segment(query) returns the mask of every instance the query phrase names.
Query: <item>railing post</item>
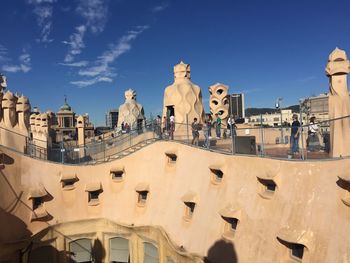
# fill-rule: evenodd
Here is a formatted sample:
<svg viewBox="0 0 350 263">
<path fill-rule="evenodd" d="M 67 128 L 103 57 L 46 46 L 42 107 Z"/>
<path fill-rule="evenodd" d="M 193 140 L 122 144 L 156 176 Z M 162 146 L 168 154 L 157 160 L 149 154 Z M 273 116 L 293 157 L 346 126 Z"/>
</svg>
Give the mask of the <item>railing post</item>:
<svg viewBox="0 0 350 263">
<path fill-rule="evenodd" d="M 103 161 L 105 161 L 106 153 L 106 148 L 105 139 L 105 135 L 103 132 L 102 136 L 102 140 L 103 154 Z"/>
<path fill-rule="evenodd" d="M 262 120 L 262 113 L 260 116 L 260 126 L 261 142 L 261 146 L 260 150 L 261 152 L 261 156 L 264 156 L 264 132 Z"/>
<path fill-rule="evenodd" d="M 63 140 L 60 144 L 61 148 L 60 146 L 61 158 L 62 165 L 64 162 L 64 154 L 65 150 L 63 146 Z"/>
<path fill-rule="evenodd" d="M 305 160 L 304 147 L 304 140 L 303 131 L 304 133 L 303 125 L 304 125 L 302 121 L 302 111 L 300 111 L 300 116 L 301 128 L 300 126 L 301 132 L 301 137 L 300 135 L 301 141 L 301 159 L 304 160 Z"/>
</svg>

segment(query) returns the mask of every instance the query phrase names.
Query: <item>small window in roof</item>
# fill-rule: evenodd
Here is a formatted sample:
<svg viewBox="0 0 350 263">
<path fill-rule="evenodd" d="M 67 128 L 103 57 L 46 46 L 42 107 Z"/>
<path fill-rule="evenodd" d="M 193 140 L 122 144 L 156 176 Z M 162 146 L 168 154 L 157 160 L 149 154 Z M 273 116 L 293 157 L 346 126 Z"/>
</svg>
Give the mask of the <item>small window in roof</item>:
<svg viewBox="0 0 350 263">
<path fill-rule="evenodd" d="M 225 222 L 224 229 L 223 237 L 230 239 L 232 239 L 234 236 L 237 230 L 238 225 L 239 223 L 239 219 L 237 218 L 232 217 L 228 217 L 222 216 Z"/>
<path fill-rule="evenodd" d="M 187 219 L 191 219 L 193 215 L 195 209 L 196 203 L 192 202 L 184 202 L 185 206 L 185 213 L 184 217 Z"/>
<path fill-rule="evenodd" d="M 302 258 L 303 258 L 304 250 L 304 245 L 295 243 L 291 243 L 290 248 L 290 255 L 292 258 L 297 260 L 301 262 Z"/>
<path fill-rule="evenodd" d="M 337 184 L 340 188 L 342 193 L 341 198 L 342 202 L 347 206 L 350 206 L 350 175 L 344 175 L 342 176 L 338 176 L 339 178 L 340 179 L 336 182 Z"/>
<path fill-rule="evenodd" d="M 66 180 L 62 181 L 62 187 L 65 189 L 70 189 L 74 188 L 74 186 L 75 180 L 71 179 L 70 180 Z"/>
<path fill-rule="evenodd" d="M 122 181 L 124 178 L 124 169 L 114 169 L 116 170 L 111 170 L 110 173 L 113 181 Z"/>
<path fill-rule="evenodd" d="M 170 164 L 175 164 L 177 160 L 177 155 L 174 153 L 167 152 L 166 154 L 165 152 L 165 154 L 167 158 L 167 162 Z"/>
<path fill-rule="evenodd" d="M 141 204 L 145 204 L 147 200 L 148 192 L 149 191 L 144 190 L 146 191 L 138 191 L 138 203 Z"/>
<path fill-rule="evenodd" d="M 76 174 L 63 174 L 61 178 L 62 186 L 63 190 L 71 190 L 75 188 L 74 184 L 78 181 L 78 177 L 77 179 Z"/>
<path fill-rule="evenodd" d="M 276 191 L 277 189 L 277 185 L 275 181 L 271 179 L 266 179 L 258 178 L 258 187 L 259 195 L 262 197 L 266 199 L 271 199 Z"/>
<path fill-rule="evenodd" d="M 96 201 L 98 201 L 98 199 L 100 192 L 99 190 L 95 191 L 91 191 L 87 192 L 89 193 L 89 202 Z"/>
<path fill-rule="evenodd" d="M 210 167 L 209 170 L 210 168 L 211 175 L 211 179 L 214 184 L 220 183 L 222 181 L 224 174 L 221 169 L 217 168 L 214 168 Z"/>
<path fill-rule="evenodd" d="M 43 202 L 43 197 L 34 197 L 33 199 L 32 197 L 33 209 L 34 210 L 35 210 L 41 206 L 43 205 L 44 201 Z"/>
</svg>

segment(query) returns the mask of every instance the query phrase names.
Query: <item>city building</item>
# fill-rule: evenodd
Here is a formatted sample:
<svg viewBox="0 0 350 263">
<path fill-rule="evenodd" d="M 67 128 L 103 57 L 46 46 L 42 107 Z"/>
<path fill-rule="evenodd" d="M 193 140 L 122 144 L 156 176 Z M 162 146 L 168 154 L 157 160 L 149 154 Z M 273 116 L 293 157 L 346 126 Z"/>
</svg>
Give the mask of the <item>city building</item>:
<svg viewBox="0 0 350 263">
<path fill-rule="evenodd" d="M 259 126 L 261 125 L 268 126 L 272 127 L 281 125 L 281 123 L 285 126 L 289 126 L 292 122 L 292 118 L 293 114 L 297 114 L 299 118 L 299 112 L 294 112 L 293 113 L 291 109 L 282 109 L 282 111 L 278 111 L 274 113 L 269 113 L 258 115 L 253 115 L 248 118 L 248 124 Z M 303 114 L 303 122 L 305 122 L 307 117 L 306 114 Z"/>
<path fill-rule="evenodd" d="M 329 105 L 328 106 L 329 94 L 327 93 L 323 93 L 319 95 L 301 99 L 301 106 L 302 104 L 304 108 L 304 112 L 308 115 L 307 116 L 309 120 L 312 116 L 316 116 L 317 121 L 324 121 L 329 119 L 329 113 L 328 109 Z"/>
<path fill-rule="evenodd" d="M 118 122 L 118 116 L 119 112 L 118 109 L 113 109 L 107 112 L 105 118 L 106 116 L 106 126 L 111 128 L 111 129 L 116 127 Z"/>
<path fill-rule="evenodd" d="M 226 96 L 229 103 L 229 114 L 234 114 L 232 115 L 236 117 L 236 119 L 244 119 L 245 117 L 245 108 L 244 95 L 245 94 L 241 93 L 236 94 L 234 93 Z"/>
</svg>

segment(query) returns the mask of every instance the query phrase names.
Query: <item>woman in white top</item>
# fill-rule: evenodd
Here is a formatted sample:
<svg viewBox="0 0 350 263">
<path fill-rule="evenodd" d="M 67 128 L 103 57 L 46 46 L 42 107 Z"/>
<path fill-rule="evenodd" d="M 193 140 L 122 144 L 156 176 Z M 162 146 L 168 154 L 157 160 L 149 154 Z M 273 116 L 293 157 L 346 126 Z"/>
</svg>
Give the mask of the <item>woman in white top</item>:
<svg viewBox="0 0 350 263">
<path fill-rule="evenodd" d="M 318 135 L 319 131 L 319 127 L 317 123 L 316 122 L 315 123 L 316 119 L 315 117 L 311 117 L 308 132 L 308 147 L 309 151 L 315 152 L 320 150 L 320 144 Z"/>
</svg>

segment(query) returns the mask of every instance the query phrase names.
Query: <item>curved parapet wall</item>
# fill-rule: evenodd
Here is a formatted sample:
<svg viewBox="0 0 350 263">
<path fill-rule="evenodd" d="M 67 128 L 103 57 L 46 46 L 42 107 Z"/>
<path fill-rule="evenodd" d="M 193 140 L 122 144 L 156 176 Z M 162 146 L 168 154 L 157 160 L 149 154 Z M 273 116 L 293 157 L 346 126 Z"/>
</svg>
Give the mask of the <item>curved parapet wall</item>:
<svg viewBox="0 0 350 263">
<path fill-rule="evenodd" d="M 302 262 L 340 262 L 350 260 L 349 248 L 350 236 L 349 177 L 345 171 L 349 171 L 350 159 L 319 162 L 301 162 L 274 160 L 262 158 L 225 155 L 206 151 L 172 142 L 156 142 L 121 159 L 109 163 L 87 166 L 68 166 L 40 161 L 3 149 L 3 165 L 0 175 L 0 243 L 7 248 L 7 256 L 27 247 L 26 243 L 34 235 L 39 243 L 51 236 L 35 234 L 57 224 L 57 230 L 62 229 L 70 222 L 100 218 L 132 227 L 151 226 L 161 226 L 173 242 L 182 250 L 202 256 L 213 262 L 224 262 L 222 257 L 235 259 L 239 262 L 278 262 L 302 256 Z M 104 226 L 97 224 L 93 227 L 86 225 L 73 234 L 80 238 L 88 238 L 97 233 L 105 233 Z M 63 245 L 53 235 L 51 243 L 58 249 Z M 150 242 L 159 242 L 147 236 Z M 180 260 L 175 262 L 188 262 Z"/>
</svg>

